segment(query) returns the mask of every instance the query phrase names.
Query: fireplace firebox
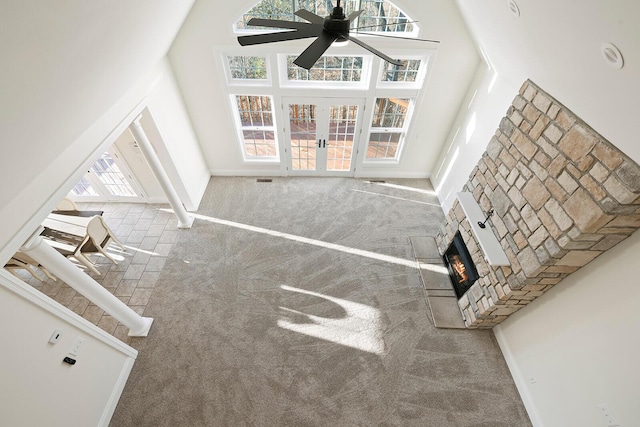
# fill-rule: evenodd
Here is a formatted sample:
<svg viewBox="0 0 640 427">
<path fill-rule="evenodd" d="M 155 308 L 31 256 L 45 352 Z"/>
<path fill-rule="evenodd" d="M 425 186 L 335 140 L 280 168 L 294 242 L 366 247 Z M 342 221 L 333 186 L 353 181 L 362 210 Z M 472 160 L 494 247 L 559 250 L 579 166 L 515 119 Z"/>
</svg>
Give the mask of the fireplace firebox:
<svg viewBox="0 0 640 427">
<path fill-rule="evenodd" d="M 450 278 L 452 282 L 457 298 L 460 299 L 479 277 L 475 264 L 460 233 L 461 232 L 457 232 L 454 237 L 452 242 L 443 256 L 444 262 L 448 269 Z"/>
</svg>

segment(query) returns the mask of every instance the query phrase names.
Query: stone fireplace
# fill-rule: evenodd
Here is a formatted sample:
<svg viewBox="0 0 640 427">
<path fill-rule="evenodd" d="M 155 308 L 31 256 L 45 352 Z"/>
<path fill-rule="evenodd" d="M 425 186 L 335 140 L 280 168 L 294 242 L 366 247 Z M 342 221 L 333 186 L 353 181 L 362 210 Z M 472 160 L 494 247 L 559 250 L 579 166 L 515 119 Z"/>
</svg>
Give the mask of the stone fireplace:
<svg viewBox="0 0 640 427">
<path fill-rule="evenodd" d="M 470 193 L 484 213 L 494 208 L 495 214 L 487 222 L 508 259 L 508 265 L 493 265 L 488 262 L 460 202 L 456 201 L 447 215 L 444 230 L 435 238 L 440 252 L 444 255 L 458 232 L 468 248 L 479 277 L 457 302 L 467 328 L 491 328 L 541 295 L 568 276 L 629 236 L 640 226 L 640 166 L 597 133 L 565 107 L 530 81 L 525 81 L 482 157 L 472 172 L 463 190 Z"/>
</svg>

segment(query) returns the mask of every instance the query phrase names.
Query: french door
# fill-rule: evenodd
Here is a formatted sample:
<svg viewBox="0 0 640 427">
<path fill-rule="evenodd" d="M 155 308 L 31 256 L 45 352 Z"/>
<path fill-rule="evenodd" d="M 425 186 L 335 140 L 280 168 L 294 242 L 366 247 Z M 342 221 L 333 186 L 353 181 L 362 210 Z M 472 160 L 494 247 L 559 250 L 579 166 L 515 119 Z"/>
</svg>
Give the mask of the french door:
<svg viewBox="0 0 640 427">
<path fill-rule="evenodd" d="M 140 187 L 116 147 L 112 146 L 104 152 L 100 158 L 95 162 L 79 182 L 76 184 L 68 195 L 72 200 L 82 202 L 145 202 L 146 198 Z"/>
<path fill-rule="evenodd" d="M 364 99 L 339 98 L 313 98 L 309 99 L 293 98 L 284 98 L 283 106 L 287 124 L 286 129 L 285 153 L 288 164 L 288 171 L 290 175 L 322 175 L 353 176 L 355 172 L 355 164 L 364 103 Z"/>
</svg>

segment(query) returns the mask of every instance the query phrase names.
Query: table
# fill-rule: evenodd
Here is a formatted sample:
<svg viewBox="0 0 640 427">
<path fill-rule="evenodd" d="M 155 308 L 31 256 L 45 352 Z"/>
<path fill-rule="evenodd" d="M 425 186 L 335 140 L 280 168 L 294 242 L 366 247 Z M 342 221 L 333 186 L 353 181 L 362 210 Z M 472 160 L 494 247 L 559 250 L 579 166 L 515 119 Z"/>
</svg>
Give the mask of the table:
<svg viewBox="0 0 640 427">
<path fill-rule="evenodd" d="M 73 240 L 81 239 L 85 237 L 87 233 L 87 225 L 92 217 L 73 216 L 50 213 L 42 223 L 45 228 L 44 235 L 49 235 L 53 232 L 51 237 L 60 237 L 63 235 L 69 236 Z"/>
<path fill-rule="evenodd" d="M 51 212 L 53 214 L 70 216 L 89 217 L 98 215 L 102 216 L 105 211 L 95 210 L 55 210 Z"/>
</svg>

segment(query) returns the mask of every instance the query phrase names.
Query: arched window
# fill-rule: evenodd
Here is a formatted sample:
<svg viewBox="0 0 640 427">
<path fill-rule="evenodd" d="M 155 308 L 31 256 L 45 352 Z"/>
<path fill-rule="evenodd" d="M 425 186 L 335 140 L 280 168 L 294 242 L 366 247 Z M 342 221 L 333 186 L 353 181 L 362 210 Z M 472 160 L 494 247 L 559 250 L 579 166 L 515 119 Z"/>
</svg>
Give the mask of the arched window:
<svg viewBox="0 0 640 427">
<path fill-rule="evenodd" d="M 401 34 L 405 36 L 417 35 L 418 28 L 407 15 L 391 2 L 384 0 L 344 0 L 342 6 L 347 14 L 353 11 L 363 10 L 362 14 L 351 24 L 352 31 L 356 33 L 360 31 L 370 33 L 380 32 Z M 252 18 L 279 19 L 293 21 L 305 21 L 295 16 L 294 12 L 300 9 L 306 9 L 320 16 L 326 16 L 330 14 L 335 3 L 331 0 L 262 0 L 240 18 L 235 25 L 235 31 L 245 31 L 254 28 L 246 26 L 246 22 Z"/>
</svg>

